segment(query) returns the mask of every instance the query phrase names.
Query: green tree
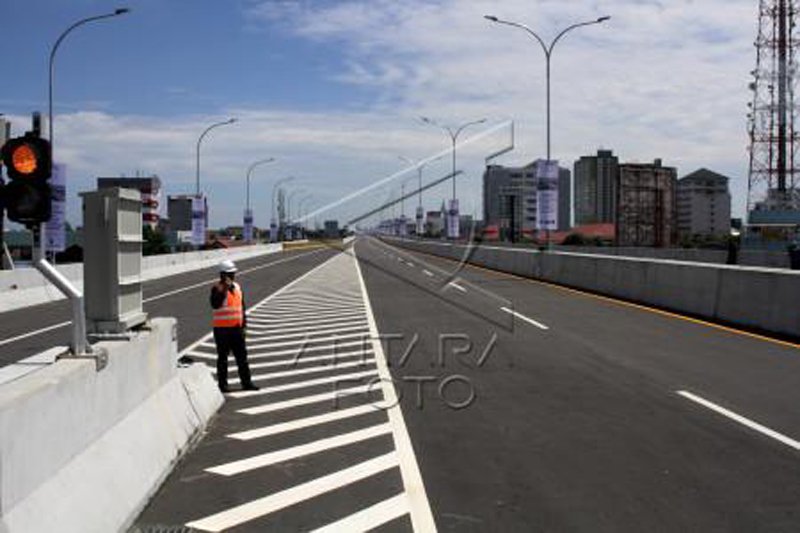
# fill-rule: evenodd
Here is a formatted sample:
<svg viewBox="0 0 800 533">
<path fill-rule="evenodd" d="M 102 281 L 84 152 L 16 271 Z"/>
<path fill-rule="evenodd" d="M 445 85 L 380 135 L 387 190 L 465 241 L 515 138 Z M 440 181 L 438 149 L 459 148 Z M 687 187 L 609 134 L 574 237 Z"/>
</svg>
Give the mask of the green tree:
<svg viewBox="0 0 800 533">
<path fill-rule="evenodd" d="M 143 231 L 143 236 L 144 240 L 143 247 L 143 255 L 147 256 L 152 255 L 166 254 L 170 252 L 170 250 L 163 233 L 157 230 L 153 230 L 150 226 L 144 226 Z"/>
</svg>

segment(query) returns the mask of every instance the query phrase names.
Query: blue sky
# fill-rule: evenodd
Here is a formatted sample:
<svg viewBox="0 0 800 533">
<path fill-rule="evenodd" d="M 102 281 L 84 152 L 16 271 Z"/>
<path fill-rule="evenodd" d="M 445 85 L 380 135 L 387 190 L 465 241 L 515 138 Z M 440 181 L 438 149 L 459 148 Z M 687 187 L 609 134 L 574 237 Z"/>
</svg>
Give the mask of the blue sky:
<svg viewBox="0 0 800 533">
<path fill-rule="evenodd" d="M 666 3 L 631 0 L 290 0 L 133 0 L 121 3 L 96 0 L 1 0 L 0 22 L 8 53 L 0 54 L 4 82 L 0 97 L 0 112 L 12 117 L 16 133 L 24 131 L 30 110 L 46 111 L 47 55 L 56 36 L 74 20 L 128 6 L 131 14 L 82 27 L 69 36 L 59 51 L 56 72 L 56 158 L 68 164 L 70 221 L 80 223 L 79 191 L 92 189 L 95 176 L 157 173 L 170 194 L 193 190 L 195 141 L 207 124 L 235 115 L 240 122 L 214 131 L 203 144 L 203 189 L 211 196 L 211 226 L 241 223 L 246 166 L 259 158 L 276 157 L 277 163 L 258 169 L 253 188 L 256 225 L 268 224 L 267 200 L 274 180 L 291 174 L 312 198 L 309 203 L 319 207 L 404 169 L 400 155 L 417 159 L 432 156 L 448 145 L 442 133 L 420 123 L 418 117 L 425 114 L 449 125 L 485 117 L 489 128 L 513 118 L 517 126 L 517 149 L 498 162 L 517 165 L 544 155 L 544 91 L 542 54 L 522 32 L 489 24 L 481 17 L 488 13 L 530 24 L 548 38 L 567 24 L 611 14 L 612 22 L 576 32 L 560 43 L 554 58 L 553 155 L 570 168 L 574 160 L 601 147 L 614 149 L 624 161 L 650 161 L 659 157 L 686 175 L 702 165 L 732 177 L 736 212 L 741 215 L 746 187 L 746 113 L 748 73 L 753 68 L 756 0 L 672 0 Z M 503 136 L 497 133 L 462 150 L 464 210 L 479 215 L 482 158 Z M 397 193 L 399 180 L 393 186 L 356 199 L 332 214 L 337 216 Z M 449 190 L 445 186 L 426 195 L 426 208 L 437 208 Z M 429 170 L 431 178 L 446 173 L 446 165 L 437 162 Z"/>
</svg>

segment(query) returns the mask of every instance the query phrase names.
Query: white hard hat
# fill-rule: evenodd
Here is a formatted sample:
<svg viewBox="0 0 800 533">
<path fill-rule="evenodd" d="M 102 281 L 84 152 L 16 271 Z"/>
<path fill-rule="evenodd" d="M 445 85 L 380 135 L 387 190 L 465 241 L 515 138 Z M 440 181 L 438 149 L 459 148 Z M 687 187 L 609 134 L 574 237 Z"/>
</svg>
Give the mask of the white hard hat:
<svg viewBox="0 0 800 533">
<path fill-rule="evenodd" d="M 229 260 L 224 260 L 218 264 L 218 268 L 220 273 L 233 273 L 237 272 L 237 268 L 233 261 Z"/>
</svg>

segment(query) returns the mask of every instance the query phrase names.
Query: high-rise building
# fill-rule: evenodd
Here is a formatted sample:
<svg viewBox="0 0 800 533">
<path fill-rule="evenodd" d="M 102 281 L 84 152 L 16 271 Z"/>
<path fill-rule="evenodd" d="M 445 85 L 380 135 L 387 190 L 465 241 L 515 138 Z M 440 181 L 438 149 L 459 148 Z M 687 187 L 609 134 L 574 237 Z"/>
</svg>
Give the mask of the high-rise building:
<svg viewBox="0 0 800 533">
<path fill-rule="evenodd" d="M 575 219 L 576 225 L 582 225 L 604 223 L 613 223 L 616 213 L 616 187 L 618 179 L 618 159 L 611 150 L 599 150 L 595 156 L 582 156 L 574 165 L 575 201 Z"/>
<path fill-rule="evenodd" d="M 637 246 L 668 247 L 675 244 L 677 235 L 676 226 L 676 192 L 677 172 L 676 168 L 663 166 L 659 158 L 652 164 L 619 164 L 619 178 L 617 186 L 617 214 L 615 223 L 616 243 L 620 246 Z"/>
<path fill-rule="evenodd" d="M 500 230 L 500 238 L 505 239 L 518 238 L 523 234 L 532 237 L 536 229 L 537 215 L 537 181 L 535 175 L 535 162 L 523 167 L 510 167 L 491 165 L 486 168 L 483 178 L 483 221 L 486 226 L 498 226 Z M 559 168 L 558 230 L 568 230 L 571 225 L 571 172 L 567 169 Z"/>
<path fill-rule="evenodd" d="M 729 178 L 706 169 L 700 169 L 679 180 L 677 186 L 677 226 L 678 234 L 681 239 L 697 236 L 710 237 L 721 237 L 729 235 L 731 226 L 731 195 L 729 191 Z"/>
<path fill-rule="evenodd" d="M 142 213 L 143 225 L 148 226 L 153 229 L 157 229 L 160 219 L 159 212 L 161 197 L 161 181 L 158 176 L 154 175 L 149 177 L 97 177 L 97 188 L 102 189 L 118 187 L 121 188 L 134 189 L 140 191 L 142 202 Z"/>
<path fill-rule="evenodd" d="M 568 231 L 572 226 L 572 179 L 571 171 L 566 168 L 560 167 L 559 174 L 558 231 Z"/>
<path fill-rule="evenodd" d="M 175 232 L 180 231 L 192 231 L 192 212 L 194 195 L 175 195 L 168 197 L 168 216 L 170 229 Z"/>
</svg>

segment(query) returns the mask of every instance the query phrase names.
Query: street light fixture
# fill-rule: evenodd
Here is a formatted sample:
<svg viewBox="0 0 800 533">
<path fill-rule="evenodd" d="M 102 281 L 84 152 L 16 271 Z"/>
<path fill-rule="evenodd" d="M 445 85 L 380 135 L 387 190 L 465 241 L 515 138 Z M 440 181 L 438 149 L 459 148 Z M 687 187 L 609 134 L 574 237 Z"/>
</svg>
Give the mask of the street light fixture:
<svg viewBox="0 0 800 533">
<path fill-rule="evenodd" d="M 252 239 L 252 230 L 253 218 L 250 201 L 250 190 L 251 176 L 253 171 L 257 166 L 275 161 L 275 158 L 270 157 L 270 158 L 259 160 L 249 166 L 246 176 L 246 206 L 244 216 L 244 220 L 243 231 L 245 235 L 245 238 L 249 243 Z"/>
<path fill-rule="evenodd" d="M 450 137 L 452 142 L 452 178 L 453 192 L 451 206 L 449 212 L 451 219 L 451 224 L 455 221 L 455 225 L 450 230 L 450 236 L 457 239 L 459 237 L 458 216 L 458 209 L 456 195 L 456 154 L 457 140 L 461 133 L 470 126 L 482 124 L 488 121 L 485 118 L 478 120 L 465 123 L 456 128 L 441 125 L 429 118 L 424 116 L 419 118 L 425 123 L 439 128 L 446 132 Z"/>
<path fill-rule="evenodd" d="M 48 137 L 51 144 L 51 153 L 53 150 L 54 143 L 53 130 L 53 108 L 54 62 L 56 53 L 61 43 L 70 32 L 80 26 L 90 22 L 97 21 L 122 15 L 130 12 L 130 8 L 117 8 L 114 12 L 85 18 L 76 22 L 66 29 L 58 38 L 51 49 L 49 59 L 48 107 Z"/>
<path fill-rule="evenodd" d="M 581 27 L 599 24 L 610 20 L 611 16 L 604 16 L 600 17 L 595 20 L 578 23 L 569 26 L 560 32 L 552 41 L 548 46 L 541 37 L 525 24 L 508 21 L 500 19 L 496 16 L 486 15 L 484 18 L 494 23 L 507 25 L 519 28 L 524 30 L 540 44 L 545 54 L 546 60 L 546 75 L 547 89 L 546 93 L 547 111 L 547 160 L 551 160 L 551 60 L 554 47 L 568 32 Z"/>
<path fill-rule="evenodd" d="M 196 150 L 196 196 L 200 198 L 200 150 L 201 144 L 205 136 L 212 130 L 219 127 L 232 124 L 236 122 L 237 118 L 230 118 L 230 119 L 212 124 L 207 128 L 205 129 L 198 139 Z"/>
<path fill-rule="evenodd" d="M 270 224 L 271 232 L 270 239 L 272 242 L 276 242 L 278 237 L 279 221 L 277 221 L 275 214 L 275 198 L 276 192 L 279 186 L 284 183 L 287 183 L 295 179 L 293 176 L 288 176 L 280 179 L 275 182 L 272 189 L 271 206 L 271 226 Z"/>
<path fill-rule="evenodd" d="M 250 188 L 251 176 L 254 169 L 259 166 L 265 164 L 270 163 L 275 161 L 275 158 L 271 157 L 269 158 L 260 160 L 255 162 L 248 168 L 246 180 L 246 209 L 249 210 L 251 205 L 250 202 Z"/>
</svg>

